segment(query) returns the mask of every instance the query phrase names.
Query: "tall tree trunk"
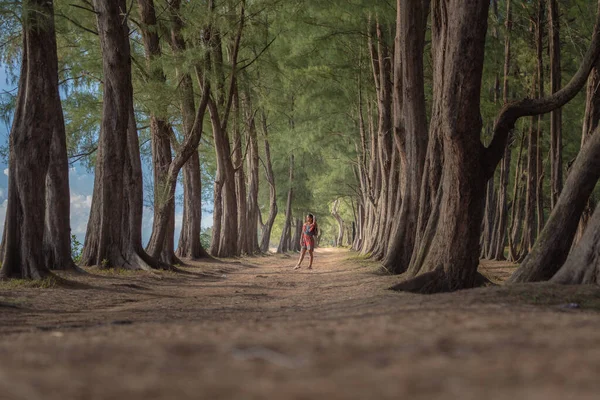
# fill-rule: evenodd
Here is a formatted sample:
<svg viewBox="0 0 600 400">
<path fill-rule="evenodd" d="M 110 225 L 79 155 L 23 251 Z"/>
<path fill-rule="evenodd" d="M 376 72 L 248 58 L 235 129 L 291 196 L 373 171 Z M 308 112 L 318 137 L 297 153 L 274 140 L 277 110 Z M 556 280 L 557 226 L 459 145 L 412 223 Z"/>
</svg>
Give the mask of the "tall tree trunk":
<svg viewBox="0 0 600 400">
<path fill-rule="evenodd" d="M 521 228 L 521 217 L 523 210 L 523 185 L 519 185 L 523 179 L 522 165 L 523 157 L 523 151 L 525 139 L 525 134 L 522 132 L 520 143 L 514 181 L 511 211 L 510 225 L 508 231 L 509 260 L 515 262 L 519 260 L 519 249 L 516 247 L 519 242 L 519 235 Z"/>
<path fill-rule="evenodd" d="M 125 166 L 129 163 L 128 134 L 132 105 L 131 65 L 128 26 L 123 21 L 123 12 L 127 8 L 124 0 L 111 1 L 95 0 L 94 3 L 102 52 L 104 79 L 104 87 L 103 112 L 97 156 L 92 203 L 82 255 L 82 265 L 94 265 L 106 267 L 144 268 L 139 265 L 124 231 L 121 222 L 128 219 L 129 204 L 125 194 L 127 189 L 124 174 Z"/>
<path fill-rule="evenodd" d="M 258 144 L 255 115 L 251 102 L 250 94 L 246 92 L 245 103 L 245 115 L 247 131 L 248 151 L 247 161 L 248 169 L 248 184 L 247 203 L 246 226 L 247 245 L 246 252 L 249 254 L 257 254 L 260 250 L 258 240 L 258 220 L 259 206 L 258 202 L 259 182 L 259 157 Z"/>
<path fill-rule="evenodd" d="M 423 55 L 425 44 L 425 36 L 430 0 L 408 1 L 397 0 L 397 25 L 395 71 L 396 78 L 395 93 L 395 135 L 401 156 L 400 179 L 402 198 L 399 214 L 395 221 L 384 264 L 388 270 L 398 273 L 406 271 L 410 262 L 415 244 L 420 202 L 420 184 L 422 180 L 428 139 L 424 84 Z"/>
<path fill-rule="evenodd" d="M 223 73 L 224 67 L 223 63 L 221 38 L 218 29 L 212 29 L 211 43 L 215 57 L 215 73 L 219 78 L 217 88 L 217 101 L 209 99 L 208 105 L 213 133 L 217 163 L 217 171 L 215 185 L 215 195 L 212 240 L 210 253 L 219 257 L 239 256 L 241 250 L 238 246 L 238 224 L 237 199 L 235 183 L 235 171 L 231 157 L 231 147 L 228 135 L 228 122 L 237 89 L 237 64 L 242 34 L 245 23 L 245 11 L 246 1 L 242 0 L 240 4 L 239 18 L 235 35 L 230 50 L 230 64 L 231 70 L 228 91 L 225 92 Z M 211 11 L 215 6 L 214 1 L 209 1 L 209 7 Z M 223 106 L 223 113 L 219 112 L 219 106 Z"/>
<path fill-rule="evenodd" d="M 490 258 L 497 260 L 505 260 L 504 252 L 507 234 L 508 209 L 507 204 L 508 185 L 510 172 L 512 151 L 510 141 L 506 145 L 501 166 L 499 187 L 498 190 L 497 224 L 494 228 L 495 233 L 491 251 Z M 503 73 L 503 85 L 502 92 L 503 104 L 507 104 L 509 100 L 509 81 L 511 57 L 511 45 L 512 17 L 511 0 L 506 0 L 505 35 L 504 68 Z M 515 203 L 514 202 L 515 198 L 513 196 L 513 208 Z"/>
<path fill-rule="evenodd" d="M 338 225 L 338 233 L 335 239 L 335 247 L 339 247 L 343 246 L 344 230 L 345 224 L 339 213 L 340 198 L 339 198 L 334 201 L 331 212 L 332 215 L 335 219 Z"/>
<path fill-rule="evenodd" d="M 383 28 L 379 22 L 376 23 L 377 41 L 377 54 L 379 58 L 378 63 L 380 70 L 379 76 L 378 110 L 379 118 L 378 122 L 379 158 L 379 166 L 381 177 L 381 184 L 378 207 L 377 226 L 378 231 L 377 236 L 377 240 L 372 250 L 374 259 L 381 259 L 386 248 L 387 243 L 386 234 L 387 221 L 391 219 L 388 215 L 388 200 L 391 195 L 389 175 L 393 173 L 392 168 L 392 156 L 391 152 L 393 148 L 392 115 L 391 111 L 392 101 L 392 74 L 389 48 L 385 42 Z"/>
<path fill-rule="evenodd" d="M 539 113 L 537 123 L 536 170 L 537 174 L 536 188 L 537 216 L 536 220 L 537 222 L 535 236 L 537 238 L 543 228 L 544 222 L 543 188 L 544 170 L 542 163 L 542 135 L 543 131 L 542 118 L 542 114 Z M 538 98 L 542 98 L 545 96 L 544 91 L 543 49 L 544 27 L 546 20 L 544 17 L 545 8 L 545 0 L 538 0 L 538 9 L 536 42 L 537 58 L 538 84 Z"/>
<path fill-rule="evenodd" d="M 412 291 L 429 292 L 460 289 L 474 286 L 478 262 L 481 227 L 486 178 L 477 156 L 482 146 L 479 138 L 481 130 L 480 94 L 489 1 L 484 0 L 470 1 L 447 1 L 434 0 L 432 6 L 432 36 L 434 75 L 433 115 L 431 125 L 439 130 L 444 152 L 442 175 L 442 185 L 437 195 L 440 199 L 439 216 L 432 216 L 430 220 L 438 223 L 419 270 L 424 275 L 397 285 L 396 289 Z"/>
<path fill-rule="evenodd" d="M 223 257 L 229 257 L 239 255 L 240 250 L 237 245 L 238 234 L 237 199 L 235 185 L 235 176 L 234 167 L 230 156 L 231 150 L 228 136 L 221 126 L 217 107 L 213 100 L 209 100 L 209 108 L 213 132 L 217 162 L 217 171 L 215 183 L 215 212 L 220 208 L 220 213 L 214 212 L 211 251 L 212 256 Z M 213 229 L 216 225 L 220 226 L 220 230 Z"/>
<path fill-rule="evenodd" d="M 550 158 L 551 170 L 551 208 L 553 209 L 556 204 L 562 188 L 562 112 L 560 108 L 551 113 L 551 154 Z M 560 40 L 560 33 L 559 12 L 557 0 L 548 0 L 548 21 L 549 31 L 550 65 L 551 93 L 557 92 L 561 86 L 561 63 Z"/>
<path fill-rule="evenodd" d="M 282 229 L 282 233 L 279 245 L 277 249 L 277 253 L 286 253 L 289 248 L 288 246 L 292 223 L 291 219 L 293 195 L 294 173 L 294 155 L 292 154 L 290 155 L 289 178 L 289 185 L 286 206 L 285 219 L 284 228 Z"/>
<path fill-rule="evenodd" d="M 247 210 L 246 176 L 244 169 L 244 158 L 241 131 L 240 133 L 241 117 L 240 101 L 237 89 L 234 93 L 233 106 L 233 122 L 232 126 L 233 140 L 233 149 L 232 160 L 235 173 L 235 185 L 237 205 L 237 221 L 238 226 L 237 241 L 237 248 L 239 252 L 248 254 L 247 243 L 248 234 L 247 219 Z"/>
<path fill-rule="evenodd" d="M 64 212 L 63 195 L 60 179 L 66 178 L 59 163 L 51 163 L 51 157 L 57 156 L 56 150 L 65 139 L 65 129 L 58 87 L 58 66 L 53 1 L 25 0 L 23 6 L 23 22 L 21 71 L 15 112 L 10 137 L 8 202 L 4 230 L 0 278 L 40 279 L 49 274 L 49 267 L 73 268 L 73 263 L 69 255 L 65 255 L 63 247 L 71 241 L 64 242 L 65 234 L 69 234 L 68 225 L 55 225 L 50 213 Z M 53 254 L 46 256 L 45 240 L 61 240 L 53 250 Z M 61 218 L 68 220 L 68 206 Z M 66 265 L 54 265 L 49 262 L 64 262 Z M 57 184 L 55 189 L 46 184 Z M 49 231 L 48 228 L 57 228 L 55 232 Z M 54 233 L 56 237 L 46 237 Z"/>
<path fill-rule="evenodd" d="M 261 121 L 264 138 L 265 156 L 264 169 L 265 167 L 265 176 L 266 180 L 269 185 L 269 215 L 266 222 L 262 227 L 261 238 L 260 251 L 264 253 L 268 253 L 272 227 L 278 212 L 276 191 L 275 182 L 270 153 L 270 147 L 268 139 L 268 133 L 267 118 L 263 110 Z"/>
<path fill-rule="evenodd" d="M 301 236 L 302 232 L 302 226 L 303 226 L 301 218 L 296 218 L 295 220 L 294 229 L 294 233 L 289 250 L 297 252 L 301 250 L 300 241 Z"/>
<path fill-rule="evenodd" d="M 152 150 L 154 188 L 154 215 L 152 232 L 147 251 L 152 256 L 167 264 L 174 264 L 180 262 L 174 254 L 175 204 L 167 198 L 162 198 L 161 194 L 165 193 L 166 177 L 172 159 L 170 137 L 171 127 L 165 119 L 151 111 L 150 116 L 151 146 Z M 158 34 L 156 14 L 153 0 L 138 0 L 141 24 L 141 29 L 148 70 L 148 81 L 157 84 L 164 84 L 166 80 L 162 67 L 156 61 L 161 55 L 160 40 Z M 169 215 L 166 228 L 167 232 L 162 241 L 157 241 L 157 234 L 159 220 L 158 215 L 159 208 L 166 202 L 170 203 L 167 210 Z"/>
<path fill-rule="evenodd" d="M 182 225 L 176 255 L 185 258 L 196 259 L 209 257 L 208 253 L 202 246 L 200 240 L 202 213 L 202 192 L 199 153 L 195 150 L 183 167 L 183 192 L 184 199 Z M 185 137 L 190 137 L 193 129 L 196 109 L 193 84 L 191 74 L 177 66 L 176 73 L 179 83 L 179 96 L 183 126 Z M 181 58 L 187 47 L 182 33 L 183 23 L 180 13 L 181 0 L 171 0 L 169 4 L 171 15 L 171 36 L 170 45 L 176 57 Z"/>
</svg>

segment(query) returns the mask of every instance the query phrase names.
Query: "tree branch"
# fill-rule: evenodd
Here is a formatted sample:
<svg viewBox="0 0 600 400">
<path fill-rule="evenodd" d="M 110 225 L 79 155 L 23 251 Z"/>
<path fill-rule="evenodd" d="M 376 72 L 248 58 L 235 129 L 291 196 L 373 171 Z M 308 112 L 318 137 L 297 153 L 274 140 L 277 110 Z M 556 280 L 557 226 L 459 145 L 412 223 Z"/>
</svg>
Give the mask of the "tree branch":
<svg viewBox="0 0 600 400">
<path fill-rule="evenodd" d="M 525 116 L 532 116 L 547 113 L 561 107 L 570 101 L 581 89 L 585 84 L 597 58 L 600 54 L 600 2 L 599 4 L 595 26 L 590 46 L 578 70 L 566 86 L 553 94 L 539 99 L 525 99 L 508 104 L 502 109 L 494 127 L 493 139 L 487 148 L 483 147 L 481 162 L 487 179 L 492 176 L 504 153 L 509 135 L 518 119 Z"/>
</svg>

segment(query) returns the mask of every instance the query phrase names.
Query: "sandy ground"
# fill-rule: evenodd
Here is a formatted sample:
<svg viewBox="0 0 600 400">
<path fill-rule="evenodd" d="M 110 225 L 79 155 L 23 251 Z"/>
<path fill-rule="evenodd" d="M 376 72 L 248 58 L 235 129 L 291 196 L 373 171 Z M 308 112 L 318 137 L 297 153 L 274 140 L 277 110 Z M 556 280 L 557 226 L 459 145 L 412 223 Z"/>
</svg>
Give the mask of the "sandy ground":
<svg viewBox="0 0 600 400">
<path fill-rule="evenodd" d="M 76 287 L 33 288 L 0 286 L 0 399 L 88 399 L 450 399 L 599 399 L 600 385 L 600 291 L 599 287 L 561 287 L 537 285 L 486 288 L 429 296 L 396 293 L 387 290 L 399 277 L 377 275 L 377 265 L 344 250 L 318 249 L 314 271 L 291 271 L 296 257 L 272 256 L 217 263 L 194 263 L 184 268 L 187 273 L 106 273 L 92 270 L 89 276 L 68 275 Z M 493 279 L 502 281 L 515 268 L 508 264 L 486 263 L 481 270 Z"/>
</svg>

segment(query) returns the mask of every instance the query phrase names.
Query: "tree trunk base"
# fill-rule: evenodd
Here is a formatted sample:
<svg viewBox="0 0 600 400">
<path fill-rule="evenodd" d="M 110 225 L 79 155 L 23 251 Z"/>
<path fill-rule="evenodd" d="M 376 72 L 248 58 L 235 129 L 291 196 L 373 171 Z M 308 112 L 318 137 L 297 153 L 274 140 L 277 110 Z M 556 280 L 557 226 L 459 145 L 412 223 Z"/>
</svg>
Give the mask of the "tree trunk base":
<svg viewBox="0 0 600 400">
<path fill-rule="evenodd" d="M 486 277 L 480 273 L 477 273 L 472 283 L 472 284 L 459 287 L 449 285 L 450 280 L 442 269 L 437 269 L 433 271 L 421 274 L 415 277 L 399 283 L 389 288 L 389 290 L 422 294 L 431 294 L 449 292 L 465 289 L 469 289 L 479 287 L 493 285 L 493 283 Z"/>
</svg>

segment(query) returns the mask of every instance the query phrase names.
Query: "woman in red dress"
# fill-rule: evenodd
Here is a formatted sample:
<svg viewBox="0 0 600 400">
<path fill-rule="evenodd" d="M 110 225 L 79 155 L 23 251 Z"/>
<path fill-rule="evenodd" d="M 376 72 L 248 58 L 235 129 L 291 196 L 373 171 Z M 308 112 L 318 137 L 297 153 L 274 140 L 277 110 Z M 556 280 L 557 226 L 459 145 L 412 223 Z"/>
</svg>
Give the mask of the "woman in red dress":
<svg viewBox="0 0 600 400">
<path fill-rule="evenodd" d="M 312 269 L 313 258 L 314 242 L 315 242 L 314 238 L 318 233 L 318 228 L 315 220 L 313 214 L 308 214 L 306 217 L 306 221 L 303 226 L 302 229 L 301 239 L 300 240 L 301 252 L 299 260 L 294 269 L 299 269 L 304 258 L 307 249 L 309 253 L 309 263 L 308 270 Z"/>
</svg>

